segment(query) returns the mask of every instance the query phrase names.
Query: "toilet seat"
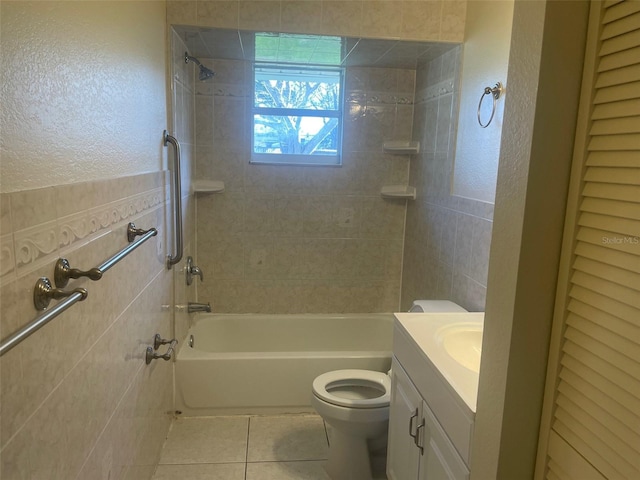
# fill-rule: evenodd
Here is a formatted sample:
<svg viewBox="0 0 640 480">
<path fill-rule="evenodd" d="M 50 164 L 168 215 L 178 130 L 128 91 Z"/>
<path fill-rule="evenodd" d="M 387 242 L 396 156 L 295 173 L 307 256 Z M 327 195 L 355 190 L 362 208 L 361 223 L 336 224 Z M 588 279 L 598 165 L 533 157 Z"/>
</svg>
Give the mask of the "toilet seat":
<svg viewBox="0 0 640 480">
<path fill-rule="evenodd" d="M 313 394 L 321 400 L 334 405 L 350 408 L 359 409 L 388 407 L 390 400 L 390 379 L 385 373 L 367 370 L 349 369 L 332 371 L 319 375 L 313 382 Z"/>
</svg>

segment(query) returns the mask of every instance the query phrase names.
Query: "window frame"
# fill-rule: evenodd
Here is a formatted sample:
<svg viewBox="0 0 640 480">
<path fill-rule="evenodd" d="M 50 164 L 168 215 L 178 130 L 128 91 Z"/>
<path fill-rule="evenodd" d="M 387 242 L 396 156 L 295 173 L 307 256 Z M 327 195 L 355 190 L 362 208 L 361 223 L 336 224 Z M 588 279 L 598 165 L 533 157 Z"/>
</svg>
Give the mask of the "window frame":
<svg viewBox="0 0 640 480">
<path fill-rule="evenodd" d="M 345 68 L 340 66 L 268 62 L 254 61 L 252 71 L 252 84 L 249 114 L 251 144 L 250 163 L 260 165 L 327 166 L 338 167 L 342 166 L 342 155 L 344 110 Z M 333 110 L 278 107 L 263 107 L 255 105 L 256 91 L 256 77 L 258 69 L 299 70 L 313 72 L 331 71 L 337 73 L 339 89 L 337 109 Z M 337 137 L 336 154 L 323 155 L 319 154 L 255 153 L 255 115 L 292 116 L 327 118 L 336 118 L 338 122 L 336 133 Z"/>
</svg>

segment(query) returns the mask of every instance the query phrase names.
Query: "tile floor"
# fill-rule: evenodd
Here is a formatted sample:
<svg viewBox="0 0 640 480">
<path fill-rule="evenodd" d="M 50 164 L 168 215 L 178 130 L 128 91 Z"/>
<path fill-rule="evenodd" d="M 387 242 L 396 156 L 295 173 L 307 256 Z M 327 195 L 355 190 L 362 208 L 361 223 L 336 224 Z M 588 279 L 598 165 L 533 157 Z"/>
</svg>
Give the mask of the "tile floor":
<svg viewBox="0 0 640 480">
<path fill-rule="evenodd" d="M 195 417 L 180 417 L 174 420 L 161 455 L 160 463 L 152 480 L 262 480 L 330 480 L 322 467 L 328 452 L 328 433 L 322 418 L 315 414 L 266 416 Z"/>
</svg>

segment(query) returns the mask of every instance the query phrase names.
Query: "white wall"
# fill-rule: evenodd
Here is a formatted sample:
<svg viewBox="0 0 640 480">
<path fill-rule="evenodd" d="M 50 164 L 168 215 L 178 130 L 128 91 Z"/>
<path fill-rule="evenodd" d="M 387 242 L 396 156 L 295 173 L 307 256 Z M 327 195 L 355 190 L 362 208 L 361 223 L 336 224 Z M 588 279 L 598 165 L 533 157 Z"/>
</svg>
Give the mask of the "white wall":
<svg viewBox="0 0 640 480">
<path fill-rule="evenodd" d="M 504 104 L 504 96 L 499 99 L 494 117 L 487 129 L 480 126 L 477 119 L 478 103 L 485 87 L 492 87 L 500 81 L 506 88 L 513 13 L 514 0 L 468 1 L 462 72 L 460 105 L 452 190 L 454 195 L 494 203 L 495 192 L 502 131 Z M 487 122 L 491 114 L 492 96 L 486 96 L 483 101 L 481 116 L 483 123 Z"/>
<path fill-rule="evenodd" d="M 157 171 L 162 168 L 161 134 L 166 125 L 164 29 L 157 26 L 165 24 L 164 2 L 40 2 L 2 1 L 2 52 L 0 80 L 2 98 L 1 123 L 2 132 L 1 193 Z"/>
</svg>

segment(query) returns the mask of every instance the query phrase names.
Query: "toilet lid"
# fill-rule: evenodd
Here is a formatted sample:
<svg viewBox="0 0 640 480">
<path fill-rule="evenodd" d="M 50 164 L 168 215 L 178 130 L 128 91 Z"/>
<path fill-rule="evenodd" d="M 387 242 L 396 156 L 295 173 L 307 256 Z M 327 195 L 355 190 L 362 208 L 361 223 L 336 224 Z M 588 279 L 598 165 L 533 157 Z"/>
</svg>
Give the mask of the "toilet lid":
<svg viewBox="0 0 640 480">
<path fill-rule="evenodd" d="M 349 408 L 378 408 L 388 406 L 390 399 L 390 379 L 385 373 L 366 370 L 349 369 L 332 371 L 319 375 L 313 382 L 313 392 L 315 396 L 328 403 Z"/>
</svg>

